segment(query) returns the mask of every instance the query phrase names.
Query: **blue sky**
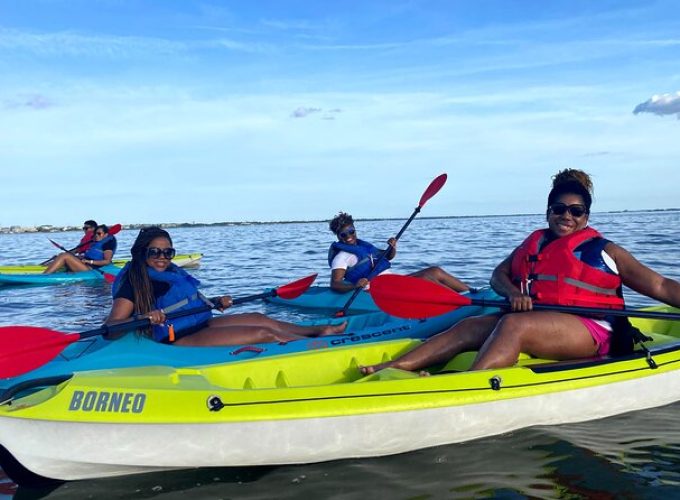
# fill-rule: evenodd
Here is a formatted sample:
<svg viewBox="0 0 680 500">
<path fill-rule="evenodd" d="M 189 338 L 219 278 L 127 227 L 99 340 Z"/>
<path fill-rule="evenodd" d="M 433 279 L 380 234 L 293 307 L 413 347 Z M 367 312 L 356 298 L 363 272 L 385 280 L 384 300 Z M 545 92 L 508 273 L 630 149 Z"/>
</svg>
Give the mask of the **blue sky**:
<svg viewBox="0 0 680 500">
<path fill-rule="evenodd" d="M 551 175 L 565 167 L 581 168 L 594 175 L 596 211 L 678 207 L 680 144 L 680 22 L 675 1 L 517 1 L 505 0 L 417 1 L 253 1 L 0 0 L 0 225 L 77 224 L 90 217 L 108 223 L 326 220 L 342 209 L 358 217 L 408 217 L 429 182 L 443 171 L 449 174 L 447 185 L 427 205 L 422 215 L 471 215 L 543 212 Z"/>
</svg>

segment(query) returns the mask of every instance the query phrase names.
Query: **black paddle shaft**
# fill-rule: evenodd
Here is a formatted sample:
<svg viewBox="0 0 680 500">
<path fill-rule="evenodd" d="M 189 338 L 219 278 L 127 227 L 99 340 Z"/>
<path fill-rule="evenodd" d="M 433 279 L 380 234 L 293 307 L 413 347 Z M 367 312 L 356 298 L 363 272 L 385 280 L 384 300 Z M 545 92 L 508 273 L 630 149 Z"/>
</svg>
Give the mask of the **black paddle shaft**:
<svg viewBox="0 0 680 500">
<path fill-rule="evenodd" d="M 340 311 L 335 314 L 336 317 L 342 317 L 346 315 L 350 306 L 362 290 L 361 288 L 356 288 L 351 296 Z M 409 226 L 416 216 L 421 211 L 422 206 L 418 205 L 409 218 L 395 237 L 395 240 L 398 241 L 404 232 Z M 366 277 L 370 280 L 374 277 L 374 273 L 377 268 L 379 263 L 386 258 L 392 247 L 388 245 L 383 251 L 373 265 L 373 271 Z"/>
<path fill-rule="evenodd" d="M 534 303 L 532 306 L 533 310 L 541 310 L 562 312 L 580 315 L 585 314 L 591 314 L 615 316 L 634 317 L 654 319 L 663 319 L 676 320 L 680 319 L 680 315 L 676 313 L 668 313 L 652 311 L 644 311 L 625 309 L 615 309 L 596 307 L 588 307 L 560 305 L 538 304 Z M 509 308 L 509 303 L 506 301 L 502 301 L 479 299 L 471 299 L 471 304 L 486 307 L 490 307 Z"/>
</svg>

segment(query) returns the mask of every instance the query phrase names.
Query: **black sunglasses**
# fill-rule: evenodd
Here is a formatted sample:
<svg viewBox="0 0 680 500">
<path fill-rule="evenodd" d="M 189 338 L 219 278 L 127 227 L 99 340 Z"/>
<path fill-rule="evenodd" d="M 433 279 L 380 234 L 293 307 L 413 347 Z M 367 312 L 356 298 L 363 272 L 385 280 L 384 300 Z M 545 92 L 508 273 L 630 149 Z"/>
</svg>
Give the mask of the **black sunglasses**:
<svg viewBox="0 0 680 500">
<path fill-rule="evenodd" d="M 95 229 L 93 227 L 89 226 L 83 226 L 82 229 L 83 231 L 87 231 L 91 229 Z"/>
<path fill-rule="evenodd" d="M 345 239 L 349 236 L 354 235 L 356 231 L 354 227 L 350 226 L 345 230 L 338 233 L 338 235 L 341 239 Z"/>
<path fill-rule="evenodd" d="M 149 258 L 158 259 L 162 256 L 169 260 L 173 258 L 176 254 L 175 248 L 165 248 L 163 249 L 155 247 L 149 247 L 146 251 L 146 257 Z"/>
<path fill-rule="evenodd" d="M 563 203 L 556 203 L 549 206 L 549 211 L 553 214 L 559 216 L 563 215 L 568 211 L 573 217 L 578 218 L 588 213 L 588 211 L 584 205 L 580 204 L 575 204 L 567 205 Z"/>
<path fill-rule="evenodd" d="M 95 235 L 99 236 L 103 236 L 107 233 L 101 231 L 97 231 L 95 234 Z"/>
</svg>

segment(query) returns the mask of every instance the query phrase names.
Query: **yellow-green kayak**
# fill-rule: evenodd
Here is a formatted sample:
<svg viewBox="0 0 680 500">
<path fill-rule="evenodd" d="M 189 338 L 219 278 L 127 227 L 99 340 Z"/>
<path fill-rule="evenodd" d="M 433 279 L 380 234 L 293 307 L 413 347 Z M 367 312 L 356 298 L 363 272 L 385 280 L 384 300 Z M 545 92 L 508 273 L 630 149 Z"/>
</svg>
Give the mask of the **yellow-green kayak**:
<svg viewBox="0 0 680 500">
<path fill-rule="evenodd" d="M 4 393 L 0 407 L 0 454 L 3 468 L 16 482 L 39 476 L 64 480 L 114 476 L 167 469 L 219 466 L 245 466 L 305 463 L 360 457 L 375 457 L 500 434 L 524 427 L 585 421 L 667 404 L 680 400 L 680 321 L 646 319 L 633 321 L 655 340 L 647 343 L 648 353 L 639 348 L 632 355 L 558 362 L 522 357 L 514 367 L 468 372 L 473 353 L 462 354 L 428 378 L 390 368 L 364 378 L 356 367 L 392 359 L 417 345 L 420 341 L 406 339 L 193 368 L 162 366 L 81 372 L 31 381 Z"/>
<path fill-rule="evenodd" d="M 0 274 L 40 274 L 45 270 L 47 266 L 36 264 L 25 264 L 21 265 L 0 266 Z M 176 255 L 173 259 L 173 263 L 180 267 L 188 268 L 195 267 L 199 267 L 202 254 L 200 253 L 193 253 L 191 254 L 182 254 Z M 112 265 L 121 268 L 131 259 L 125 258 L 115 259 L 112 261 Z"/>
</svg>

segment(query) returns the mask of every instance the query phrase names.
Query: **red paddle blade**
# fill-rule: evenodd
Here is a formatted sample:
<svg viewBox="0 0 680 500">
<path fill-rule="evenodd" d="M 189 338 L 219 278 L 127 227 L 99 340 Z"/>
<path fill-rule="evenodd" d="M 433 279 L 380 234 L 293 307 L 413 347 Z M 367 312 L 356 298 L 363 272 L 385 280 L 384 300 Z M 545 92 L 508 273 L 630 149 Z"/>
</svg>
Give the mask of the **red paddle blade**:
<svg viewBox="0 0 680 500">
<path fill-rule="evenodd" d="M 430 184 L 426 190 L 421 197 L 420 201 L 418 205 L 421 209 L 429 199 L 436 195 L 446 182 L 448 174 L 444 173 L 435 178 Z"/>
<path fill-rule="evenodd" d="M 371 280 L 370 293 L 373 299 L 380 309 L 391 315 L 404 318 L 422 318 L 435 316 L 447 313 L 462 306 L 471 305 L 471 300 L 467 297 L 463 296 L 450 289 L 435 283 L 417 277 L 392 274 L 384 274 Z"/>
<path fill-rule="evenodd" d="M 25 326 L 0 327 L 0 378 L 5 378 L 17 376 L 39 367 L 55 358 L 67 346 L 80 338 L 80 334 L 66 334 L 45 328 Z"/>
<path fill-rule="evenodd" d="M 109 227 L 109 231 L 108 234 L 110 235 L 114 235 L 118 233 L 122 228 L 121 224 L 116 224 L 114 225 Z"/>
<path fill-rule="evenodd" d="M 107 273 L 103 273 L 104 280 L 108 283 L 113 284 L 116 278 L 113 274 Z"/>
<path fill-rule="evenodd" d="M 292 299 L 298 297 L 308 289 L 317 277 L 317 274 L 314 274 L 298 280 L 282 286 L 275 289 L 277 296 L 284 299 Z"/>
</svg>

